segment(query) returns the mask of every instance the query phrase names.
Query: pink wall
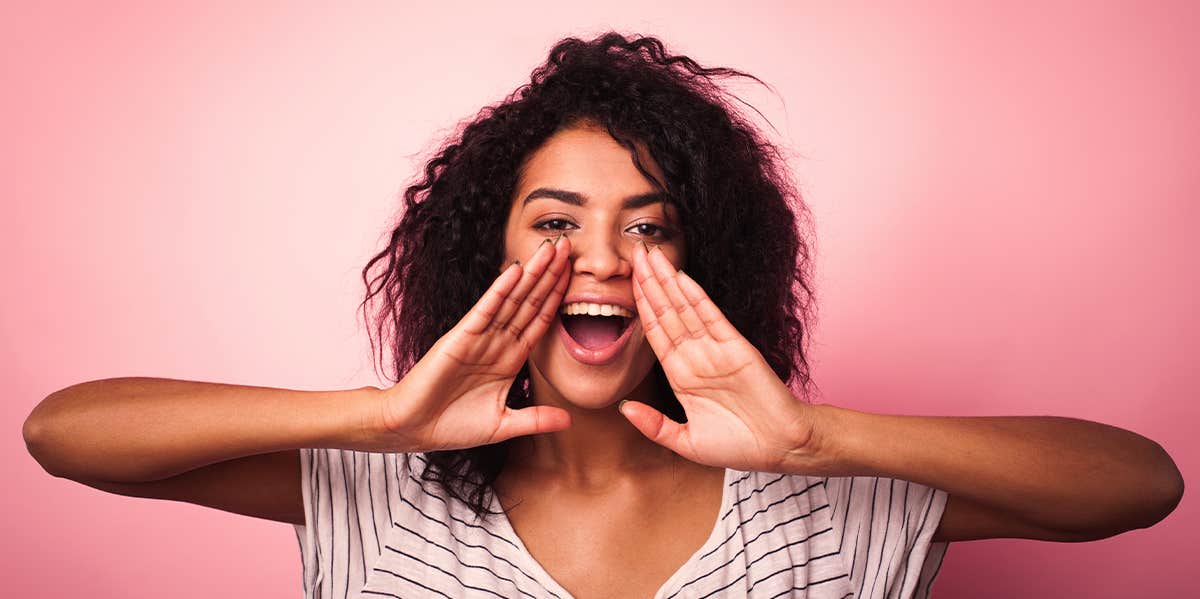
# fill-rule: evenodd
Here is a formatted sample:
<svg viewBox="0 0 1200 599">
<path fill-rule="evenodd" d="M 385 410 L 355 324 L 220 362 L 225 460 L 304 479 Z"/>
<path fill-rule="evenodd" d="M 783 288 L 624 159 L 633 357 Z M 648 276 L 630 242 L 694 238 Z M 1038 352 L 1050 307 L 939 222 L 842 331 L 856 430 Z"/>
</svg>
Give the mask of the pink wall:
<svg viewBox="0 0 1200 599">
<path fill-rule="evenodd" d="M 755 89 L 745 93 L 780 130 L 818 220 L 820 317 L 813 354 L 825 401 L 860 409 L 919 414 L 1066 414 L 1121 426 L 1156 439 L 1173 455 L 1190 483 L 1198 469 L 1199 254 L 1189 236 L 1200 219 L 1200 43 L 1200 12 L 1189 2 L 1038 8 L 898 3 L 881 11 L 855 8 L 694 9 L 694 3 L 673 1 L 571 9 L 558 2 L 511 12 L 434 2 L 438 10 L 387 8 L 328 11 L 171 5 L 0 7 L 0 189 L 5 215 L 0 221 L 0 360 L 5 397 L 0 452 L 10 478 L 0 511 L 6 589 L 14 596 L 96 596 L 200 598 L 236 589 L 236 596 L 299 597 L 299 555 L 291 527 L 182 504 L 113 496 L 46 475 L 26 453 L 18 429 L 31 408 L 49 392 L 85 380 L 117 376 L 155 376 L 313 389 L 377 385 L 354 311 L 362 289 L 357 274 L 378 243 L 395 197 L 439 132 L 518 85 L 559 36 L 611 27 L 656 33 L 701 61 L 744 68 L 776 86 L 782 99 Z M 941 597 L 1149 596 L 1194 587 L 1194 548 L 1200 517 L 1194 490 L 1163 524 L 1101 542 L 1073 545 L 1010 540 L 963 543 L 952 546 L 935 594 Z"/>
</svg>

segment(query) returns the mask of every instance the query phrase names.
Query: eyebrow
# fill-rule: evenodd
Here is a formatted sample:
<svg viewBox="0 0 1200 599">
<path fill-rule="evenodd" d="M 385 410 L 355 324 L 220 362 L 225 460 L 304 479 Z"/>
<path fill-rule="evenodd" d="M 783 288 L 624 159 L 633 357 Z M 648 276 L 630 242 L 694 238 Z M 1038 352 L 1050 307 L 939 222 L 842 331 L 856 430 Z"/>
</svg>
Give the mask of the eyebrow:
<svg viewBox="0 0 1200 599">
<path fill-rule="evenodd" d="M 535 199 L 547 198 L 557 200 L 577 206 L 585 206 L 588 200 L 584 195 L 577 192 L 569 191 L 553 188 L 540 187 L 527 194 L 522 203 L 522 207 Z M 621 210 L 634 209 L 657 203 L 669 204 L 667 194 L 660 191 L 656 191 L 627 197 L 621 203 Z"/>
</svg>

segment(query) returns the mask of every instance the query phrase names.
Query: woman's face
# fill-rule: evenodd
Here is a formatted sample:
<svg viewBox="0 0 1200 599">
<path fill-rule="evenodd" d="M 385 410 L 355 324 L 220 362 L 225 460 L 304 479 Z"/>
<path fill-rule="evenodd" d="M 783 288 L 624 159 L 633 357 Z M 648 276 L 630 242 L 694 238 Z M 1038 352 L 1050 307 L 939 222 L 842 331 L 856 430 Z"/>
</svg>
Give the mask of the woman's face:
<svg viewBox="0 0 1200 599">
<path fill-rule="evenodd" d="M 643 402 L 653 383 L 647 377 L 656 360 L 637 318 L 632 285 L 632 250 L 640 239 L 650 248 L 657 244 L 676 267 L 684 266 L 685 249 L 676 211 L 654 185 L 638 171 L 628 150 L 619 144 L 602 128 L 586 124 L 557 132 L 528 158 L 519 177 L 507 222 L 504 242 L 506 261 L 528 259 L 543 240 L 565 233 L 571 244 L 569 263 L 571 275 L 556 318 L 529 356 L 531 384 L 539 403 L 551 404 L 563 401 L 584 408 L 602 408 L 636 393 Z M 616 316 L 566 315 L 563 308 L 586 312 L 589 304 L 621 307 Z M 638 144 L 639 159 L 645 169 L 662 182 L 664 176 L 645 148 Z"/>
</svg>

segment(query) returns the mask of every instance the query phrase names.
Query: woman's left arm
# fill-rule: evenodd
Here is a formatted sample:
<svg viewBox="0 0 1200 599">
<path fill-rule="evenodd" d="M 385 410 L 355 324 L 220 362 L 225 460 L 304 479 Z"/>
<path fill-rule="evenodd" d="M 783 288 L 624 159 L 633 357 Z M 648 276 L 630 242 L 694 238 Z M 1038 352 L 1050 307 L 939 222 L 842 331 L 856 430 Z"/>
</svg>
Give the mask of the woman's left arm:
<svg viewBox="0 0 1200 599">
<path fill-rule="evenodd" d="M 947 491 L 950 498 L 934 540 L 943 541 L 1012 537 L 1059 541 L 1083 541 L 1099 539 L 1157 523 L 1174 509 L 1183 494 L 1183 478 L 1169 455 L 1156 442 L 1123 429 L 1079 419 L 1041 416 L 1019 417 L 933 417 L 872 414 L 827 405 L 805 406 L 811 413 L 812 431 L 781 466 L 780 471 L 800 473 L 835 472 L 845 475 L 873 475 L 908 480 Z"/>
<path fill-rule="evenodd" d="M 1129 431 L 1089 421 L 1054 417 L 932 417 L 880 415 L 798 401 L 765 361 L 760 353 L 734 328 L 693 279 L 675 269 L 662 253 L 641 247 L 634 251 L 634 293 L 643 330 L 687 416 L 686 424 L 674 422 L 649 405 L 623 401 L 620 410 L 645 436 L 698 463 L 729 468 L 823 476 L 877 476 L 911 481 L 946 491 L 950 497 L 934 540 L 944 541 L 1004 537 L 1075 541 L 1099 539 L 1158 522 L 1174 509 L 1184 492 L 1181 474 L 1169 455 L 1155 442 Z"/>
</svg>

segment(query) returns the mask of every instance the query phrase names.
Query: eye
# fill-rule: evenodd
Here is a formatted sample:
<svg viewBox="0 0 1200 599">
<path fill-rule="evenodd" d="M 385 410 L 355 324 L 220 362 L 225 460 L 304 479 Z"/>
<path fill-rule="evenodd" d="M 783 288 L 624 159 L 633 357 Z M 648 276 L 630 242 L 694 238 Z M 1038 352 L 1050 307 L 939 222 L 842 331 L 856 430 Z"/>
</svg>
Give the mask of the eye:
<svg viewBox="0 0 1200 599">
<path fill-rule="evenodd" d="M 664 240 L 672 237 L 672 231 L 664 227 L 648 222 L 644 222 L 635 224 L 625 231 L 653 239 L 657 239 Z"/>
<path fill-rule="evenodd" d="M 558 231 L 567 230 L 563 225 L 575 226 L 571 222 L 565 219 L 557 218 L 553 218 L 540 221 L 533 225 L 534 229 L 550 231 Z"/>
</svg>

